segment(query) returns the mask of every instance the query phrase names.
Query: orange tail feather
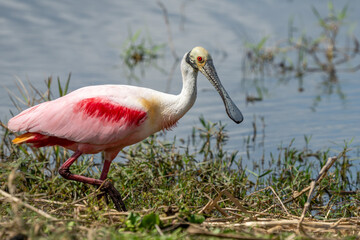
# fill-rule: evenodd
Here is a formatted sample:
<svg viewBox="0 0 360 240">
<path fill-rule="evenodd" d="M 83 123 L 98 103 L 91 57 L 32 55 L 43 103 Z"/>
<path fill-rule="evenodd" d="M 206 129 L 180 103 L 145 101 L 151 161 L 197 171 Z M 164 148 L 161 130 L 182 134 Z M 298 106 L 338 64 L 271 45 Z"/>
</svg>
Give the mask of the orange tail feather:
<svg viewBox="0 0 360 240">
<path fill-rule="evenodd" d="M 21 135 L 17 137 L 13 140 L 11 141 L 15 144 L 20 144 L 25 143 L 32 144 L 32 146 L 37 147 L 52 146 L 57 145 L 65 147 L 75 144 L 75 142 L 63 138 L 59 138 L 54 136 L 49 136 L 38 133 L 32 133 L 28 132 Z"/>
<path fill-rule="evenodd" d="M 21 135 L 12 140 L 13 143 L 16 144 L 20 144 L 28 141 L 31 140 L 35 139 L 38 135 L 39 134 L 33 133 L 25 133 Z"/>
</svg>

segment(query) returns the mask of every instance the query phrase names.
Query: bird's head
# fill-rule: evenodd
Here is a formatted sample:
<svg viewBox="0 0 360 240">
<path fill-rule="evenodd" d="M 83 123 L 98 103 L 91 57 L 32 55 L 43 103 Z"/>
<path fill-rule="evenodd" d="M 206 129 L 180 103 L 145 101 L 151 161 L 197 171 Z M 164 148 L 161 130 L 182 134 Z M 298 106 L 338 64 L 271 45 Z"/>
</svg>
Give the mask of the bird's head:
<svg viewBox="0 0 360 240">
<path fill-rule="evenodd" d="M 243 116 L 241 112 L 233 102 L 223 86 L 222 85 L 220 80 L 217 74 L 215 67 L 214 67 L 212 58 L 208 51 L 202 47 L 199 46 L 194 48 L 189 52 L 185 56 L 185 60 L 193 69 L 201 72 L 213 85 L 220 95 L 223 101 L 228 115 L 234 122 L 239 123 L 243 122 Z"/>
<path fill-rule="evenodd" d="M 211 55 L 209 54 L 207 50 L 202 47 L 194 47 L 187 55 L 186 60 L 193 68 L 201 71 L 202 72 L 205 65 L 207 61 L 212 61 Z"/>
</svg>

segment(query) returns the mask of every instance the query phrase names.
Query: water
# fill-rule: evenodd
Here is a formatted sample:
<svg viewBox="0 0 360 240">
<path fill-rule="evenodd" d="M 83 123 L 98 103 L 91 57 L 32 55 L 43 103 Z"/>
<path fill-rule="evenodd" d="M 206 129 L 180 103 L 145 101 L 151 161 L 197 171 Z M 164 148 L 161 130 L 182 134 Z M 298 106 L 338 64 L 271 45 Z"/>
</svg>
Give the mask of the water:
<svg viewBox="0 0 360 240">
<path fill-rule="evenodd" d="M 201 74 L 198 83 L 198 98 L 195 105 L 168 136 L 187 137 L 191 132 L 192 127 L 199 124 L 198 118 L 201 114 L 208 120 L 215 122 L 221 120 L 227 127 L 230 137 L 228 149 L 237 150 L 245 157 L 246 151 L 245 139 L 253 133 L 252 121 L 256 118 L 258 136 L 251 153 L 255 162 L 265 151 L 265 157 L 282 145 L 286 145 L 295 137 L 294 146 L 302 148 L 305 144 L 304 135 L 311 136 L 310 147 L 315 150 L 329 148 L 340 150 L 344 142 L 353 139 L 352 147 L 359 148 L 360 144 L 360 95 L 359 72 L 339 74 L 339 86 L 346 99 L 342 99 L 338 94 L 323 94 L 321 87 L 323 74 L 314 74 L 304 78 L 304 92 L 299 92 L 296 79 L 282 85 L 276 77 L 265 79 L 264 84 L 269 91 L 264 101 L 249 104 L 245 103 L 245 93 L 255 93 L 254 88 L 243 88 L 241 64 L 245 41 L 259 42 L 262 37 L 269 36 L 268 45 L 270 46 L 287 36 L 289 18 L 293 17 L 296 26 L 310 34 L 317 34 L 319 30 L 310 6 L 315 6 L 322 15 L 328 13 L 325 1 L 233 1 L 212 1 L 163 1 L 168 11 L 174 47 L 179 57 L 198 45 L 204 46 L 212 55 L 219 75 L 225 87 L 243 113 L 246 120 L 238 126 L 227 117 L 221 98 Z M 154 67 L 147 67 L 143 76 L 138 72 L 141 81 L 130 81 L 125 76 L 126 71 L 119 56 L 122 51 L 123 43 L 129 38 L 129 31 L 134 32 L 141 28 L 143 37 L 149 37 L 155 44 L 168 43 L 168 34 L 162 10 L 156 1 L 102 1 L 90 3 L 86 1 L 10 1 L 0 0 L 0 77 L 1 81 L 0 96 L 1 120 L 5 122 L 10 118 L 9 108 L 16 112 L 9 99 L 6 88 L 16 92 L 15 77 L 31 81 L 36 87 L 44 89 L 43 82 L 49 75 L 65 80 L 69 72 L 72 72 L 70 91 L 87 85 L 106 84 L 132 84 L 177 94 L 181 88 L 180 70 L 178 64 L 173 78 L 169 81 L 168 74 L 171 70 L 174 61 L 169 48 L 164 48 L 164 57 L 155 62 L 165 73 Z M 359 20 L 360 2 L 349 0 L 348 19 L 348 26 L 355 25 Z M 315 111 L 311 110 L 317 95 L 322 97 Z M 335 3 L 335 9 L 340 9 L 344 6 L 340 1 Z M 261 126 L 261 116 L 265 122 L 265 130 Z M 360 36 L 359 29 L 355 27 L 354 34 Z"/>
</svg>

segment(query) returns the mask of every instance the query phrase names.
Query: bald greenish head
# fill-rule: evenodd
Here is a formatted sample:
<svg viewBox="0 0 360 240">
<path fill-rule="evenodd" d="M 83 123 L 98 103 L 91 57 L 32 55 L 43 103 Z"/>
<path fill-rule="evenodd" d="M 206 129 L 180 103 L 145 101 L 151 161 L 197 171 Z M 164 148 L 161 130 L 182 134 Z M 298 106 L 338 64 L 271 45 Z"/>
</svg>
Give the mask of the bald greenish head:
<svg viewBox="0 0 360 240">
<path fill-rule="evenodd" d="M 194 47 L 186 56 L 186 62 L 192 66 L 196 70 L 200 71 L 213 85 L 220 95 L 224 103 L 228 116 L 236 123 L 241 123 L 243 120 L 243 116 L 241 112 L 234 103 L 222 85 L 215 68 L 213 64 L 212 58 L 208 51 L 202 47 Z"/>
</svg>

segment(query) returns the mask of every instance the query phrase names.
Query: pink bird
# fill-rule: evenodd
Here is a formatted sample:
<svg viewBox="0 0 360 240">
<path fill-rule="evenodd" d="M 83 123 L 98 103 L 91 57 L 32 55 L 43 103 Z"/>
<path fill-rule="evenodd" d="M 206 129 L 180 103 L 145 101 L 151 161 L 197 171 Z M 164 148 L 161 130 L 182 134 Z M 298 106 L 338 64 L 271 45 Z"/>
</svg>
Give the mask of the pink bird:
<svg viewBox="0 0 360 240">
<path fill-rule="evenodd" d="M 28 143 L 35 147 L 41 147 L 58 145 L 76 152 L 59 168 L 60 175 L 67 179 L 104 187 L 101 189 L 109 194 L 114 203 L 117 210 L 127 211 L 120 194 L 109 181 L 105 181 L 112 161 L 124 147 L 134 144 L 161 130 L 169 129 L 176 125 L 177 121 L 193 106 L 197 93 L 197 76 L 199 70 L 211 82 L 222 98 L 228 115 L 234 122 L 239 123 L 243 121 L 243 117 L 240 111 L 233 102 L 222 85 L 217 74 L 210 54 L 203 47 L 195 47 L 189 52 L 185 54 L 181 62 L 181 68 L 183 85 L 180 94 L 174 95 L 161 92 L 146 88 L 124 85 L 108 85 L 90 86 L 79 89 L 55 100 L 39 104 L 26 110 L 9 120 L 8 128 L 15 132 L 26 132 L 13 140 L 14 144 Z M 99 180 L 71 173 L 69 169 L 81 154 L 95 154 L 103 151 L 105 158 L 102 171 Z"/>
</svg>

